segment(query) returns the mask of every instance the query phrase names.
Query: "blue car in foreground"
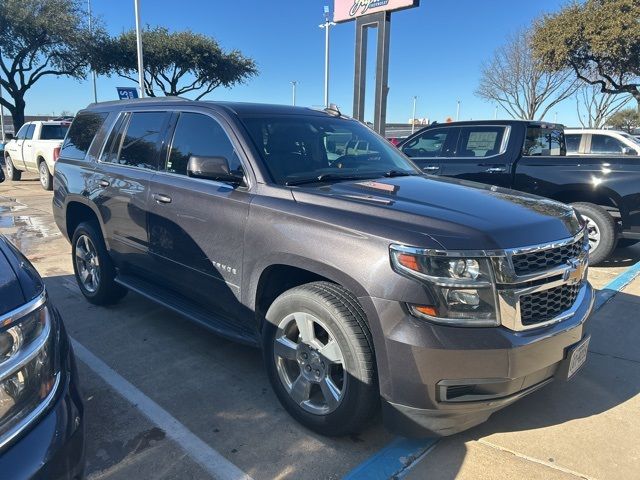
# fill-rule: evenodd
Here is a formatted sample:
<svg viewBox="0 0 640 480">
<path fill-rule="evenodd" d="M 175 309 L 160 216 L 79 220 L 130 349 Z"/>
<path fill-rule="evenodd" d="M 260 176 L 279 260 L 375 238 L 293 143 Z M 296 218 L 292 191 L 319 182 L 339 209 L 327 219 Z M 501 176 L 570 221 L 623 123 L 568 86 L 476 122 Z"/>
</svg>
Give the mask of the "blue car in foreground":
<svg viewBox="0 0 640 480">
<path fill-rule="evenodd" d="M 32 265 L 4 236 L 0 235 L 0 478 L 16 480 L 31 478 L 53 479 L 81 479 L 84 475 L 84 425 L 82 400 L 78 388 L 78 376 L 70 341 L 58 312 L 50 301 L 42 280 Z M 5 179 L 0 168 L 0 181 Z"/>
</svg>

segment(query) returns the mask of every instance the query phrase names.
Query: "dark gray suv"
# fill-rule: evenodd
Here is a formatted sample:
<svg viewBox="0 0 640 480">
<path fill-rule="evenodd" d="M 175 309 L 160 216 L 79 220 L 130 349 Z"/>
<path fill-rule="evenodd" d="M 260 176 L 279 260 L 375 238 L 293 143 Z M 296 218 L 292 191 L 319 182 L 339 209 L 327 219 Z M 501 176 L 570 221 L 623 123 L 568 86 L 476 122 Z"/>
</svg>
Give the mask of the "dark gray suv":
<svg viewBox="0 0 640 480">
<path fill-rule="evenodd" d="M 53 208 L 58 227 L 72 242 L 74 267 L 79 287 L 90 303 L 115 303 L 131 289 L 230 339 L 262 347 L 270 381 L 284 407 L 304 425 L 323 434 L 339 435 L 357 431 L 370 420 L 381 403 L 388 428 L 407 434 L 453 434 L 486 420 L 491 413 L 554 380 L 570 378 L 584 362 L 589 342 L 584 326 L 593 304 L 593 290 L 586 280 L 588 247 L 584 226 L 572 208 L 556 202 L 490 186 L 423 175 L 403 154 L 362 124 L 333 109 L 325 111 L 270 105 L 198 102 L 169 98 L 92 104 L 77 115 L 67 135 L 55 171 Z"/>
</svg>

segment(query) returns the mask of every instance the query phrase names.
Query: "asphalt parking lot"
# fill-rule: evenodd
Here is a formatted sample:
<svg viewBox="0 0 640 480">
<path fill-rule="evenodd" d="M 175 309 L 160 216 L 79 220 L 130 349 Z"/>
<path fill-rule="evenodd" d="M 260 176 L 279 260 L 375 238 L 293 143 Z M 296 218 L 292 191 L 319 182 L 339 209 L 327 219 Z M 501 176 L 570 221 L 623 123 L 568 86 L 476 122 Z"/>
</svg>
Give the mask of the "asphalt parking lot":
<svg viewBox="0 0 640 480">
<path fill-rule="evenodd" d="M 435 443 L 427 441 L 419 459 L 401 457 L 381 460 L 380 451 L 395 455 L 387 446 L 398 440 L 384 430 L 376 418 L 369 429 L 356 436 L 338 439 L 317 436 L 300 426 L 283 410 L 271 390 L 262 366 L 260 352 L 222 339 L 138 295 L 130 293 L 121 303 L 108 308 L 92 306 L 83 299 L 73 277 L 69 245 L 51 219 L 51 193 L 42 190 L 36 178 L 21 181 L 0 184 L 0 231 L 13 241 L 39 269 L 75 343 L 87 413 L 87 474 L 90 479 L 171 478 L 336 479 L 352 473 L 351 478 L 384 478 L 388 476 L 378 462 L 412 464 L 398 476 L 419 479 L 487 478 L 594 479 L 640 479 L 640 349 L 636 348 L 640 334 L 637 311 L 640 306 L 640 280 L 636 279 L 596 314 L 592 322 L 592 340 L 587 365 L 573 382 L 553 384 L 494 415 L 486 424 Z M 603 288 L 640 260 L 640 246 L 618 250 L 606 265 L 589 270 L 594 287 Z"/>
</svg>

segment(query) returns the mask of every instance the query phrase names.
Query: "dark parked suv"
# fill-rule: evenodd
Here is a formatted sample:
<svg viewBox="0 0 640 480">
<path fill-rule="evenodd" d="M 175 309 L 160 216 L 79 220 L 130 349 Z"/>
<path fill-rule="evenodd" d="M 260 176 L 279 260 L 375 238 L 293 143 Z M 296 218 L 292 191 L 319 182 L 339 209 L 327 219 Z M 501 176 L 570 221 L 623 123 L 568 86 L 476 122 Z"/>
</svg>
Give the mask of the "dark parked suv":
<svg viewBox="0 0 640 480">
<path fill-rule="evenodd" d="M 0 235 L 0 478 L 14 480 L 23 479 L 76 480 L 83 478 L 84 466 L 84 427 L 82 399 L 79 392 L 76 366 L 70 343 L 60 316 L 48 297 L 41 278 L 31 264 L 4 236 Z M 0 168 L 0 183 L 5 179 Z"/>
<path fill-rule="evenodd" d="M 592 306 L 593 290 L 586 280 L 588 245 L 585 228 L 572 208 L 556 202 L 495 187 L 423 175 L 404 155 L 365 126 L 331 109 L 324 111 L 269 105 L 198 102 L 167 98 L 94 104 L 78 114 L 69 131 L 55 170 L 53 208 L 58 227 L 72 242 L 75 273 L 84 297 L 96 304 L 111 304 L 133 290 L 228 338 L 262 347 L 269 378 L 283 406 L 303 425 L 330 436 L 356 431 L 369 421 L 381 402 L 388 427 L 404 433 L 449 435 L 480 423 L 493 412 L 554 380 L 571 377 L 585 360 L 589 338 L 584 327 Z"/>
</svg>

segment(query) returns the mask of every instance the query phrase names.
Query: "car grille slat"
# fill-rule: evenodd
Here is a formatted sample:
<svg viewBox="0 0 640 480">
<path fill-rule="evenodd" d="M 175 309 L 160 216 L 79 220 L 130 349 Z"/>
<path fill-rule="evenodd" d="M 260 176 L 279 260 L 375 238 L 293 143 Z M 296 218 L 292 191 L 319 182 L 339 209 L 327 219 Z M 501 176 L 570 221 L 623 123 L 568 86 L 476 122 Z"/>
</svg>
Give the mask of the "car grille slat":
<svg viewBox="0 0 640 480">
<path fill-rule="evenodd" d="M 516 275 L 521 276 L 535 273 L 557 267 L 565 265 L 572 259 L 579 257 L 583 248 L 583 241 L 579 240 L 574 243 L 554 248 L 523 254 L 517 254 L 513 255 L 512 260 Z"/>
<path fill-rule="evenodd" d="M 560 286 L 520 297 L 520 312 L 522 324 L 526 326 L 549 321 L 558 316 L 572 307 L 576 300 L 582 284 L 566 284 Z"/>
</svg>

